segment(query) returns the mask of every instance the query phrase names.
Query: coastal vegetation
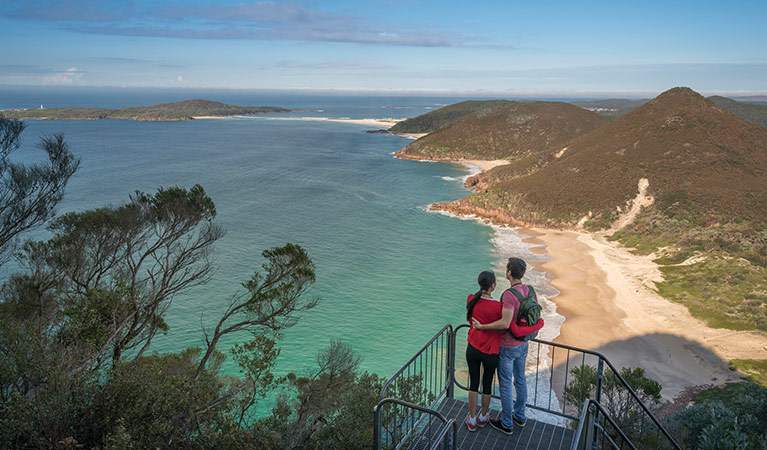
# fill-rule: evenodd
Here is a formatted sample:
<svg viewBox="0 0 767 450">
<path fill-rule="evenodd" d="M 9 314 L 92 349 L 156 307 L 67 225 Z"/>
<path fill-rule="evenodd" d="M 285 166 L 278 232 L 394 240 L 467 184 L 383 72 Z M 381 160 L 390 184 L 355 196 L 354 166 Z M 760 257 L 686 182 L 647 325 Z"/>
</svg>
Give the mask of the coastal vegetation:
<svg viewBox="0 0 767 450">
<path fill-rule="evenodd" d="M 504 100 L 492 100 L 488 101 L 466 101 L 446 106 L 422 115 L 399 122 L 390 128 L 388 131 L 394 133 L 431 133 L 452 123 L 464 116 L 481 111 L 491 111 L 495 109 L 504 107 L 517 102 L 512 102 Z"/>
<path fill-rule="evenodd" d="M 761 360 L 738 359 L 729 361 L 733 368 L 746 375 L 747 378 L 752 382 L 759 384 L 767 389 L 767 361 Z"/>
<path fill-rule="evenodd" d="M 767 388 L 747 381 L 711 389 L 696 396 L 694 404 L 674 414 L 669 421 L 671 430 L 689 448 L 712 450 L 726 449 L 755 450 L 767 448 Z"/>
<path fill-rule="evenodd" d="M 0 151 L 4 190 L 0 199 L 2 254 L 15 253 L 22 269 L 7 276 L 0 290 L 0 448 L 93 448 L 116 449 L 163 448 L 319 448 L 349 449 L 366 447 L 372 442 L 372 409 L 383 382 L 377 375 L 359 372 L 359 359 L 348 345 L 335 340 L 317 354 L 315 367 L 282 376 L 273 373 L 281 334 L 319 301 L 306 293 L 315 280 L 315 266 L 304 249 L 291 243 L 262 252 L 262 267 L 238 289 L 235 285 L 217 320 L 201 330 L 197 345 L 172 353 L 149 352 L 156 336 L 172 332 L 164 316 L 171 302 L 183 302 L 187 288 L 207 282 L 215 268 L 211 253 L 223 230 L 215 223 L 216 206 L 201 186 L 161 188 L 154 193 L 135 192 L 126 204 L 60 215 L 50 222 L 51 239 L 15 245 L 15 236 L 51 218 L 69 178 L 78 166 L 61 135 L 41 141 L 49 161 L 27 166 L 8 157 L 18 146 L 24 126 L 19 120 L 0 118 Z M 238 378 L 227 375 L 220 370 L 227 355 L 241 369 Z M 235 332 L 239 343 L 225 353 L 219 343 Z M 276 398 L 270 411 L 259 412 L 267 395 Z"/>
<path fill-rule="evenodd" d="M 743 102 L 720 96 L 710 96 L 708 99 L 735 115 L 763 127 L 767 127 L 767 104 L 752 102 Z"/>
<path fill-rule="evenodd" d="M 205 100 L 194 99 L 184 101 L 146 106 L 116 109 L 94 108 L 47 108 L 3 111 L 8 118 L 23 119 L 59 119 L 82 120 L 109 119 L 120 119 L 154 121 L 169 121 L 190 120 L 196 117 L 225 117 L 229 116 L 286 112 L 291 110 L 272 106 L 240 106 Z"/>
<path fill-rule="evenodd" d="M 664 409 L 668 410 L 662 419 L 665 427 L 684 448 L 719 450 L 724 449 L 754 450 L 764 448 L 767 443 L 767 386 L 750 381 L 744 381 L 706 389 L 694 396 L 691 403 L 684 405 L 665 404 L 660 402 L 663 385 L 646 376 L 643 369 L 624 367 L 619 374 L 636 393 L 645 405 L 657 415 Z M 637 448 L 653 448 L 658 442 L 653 428 L 644 423 L 645 418 L 639 406 L 613 372 L 607 371 L 603 380 L 601 404 L 624 433 Z M 579 417 L 584 398 L 593 397 L 598 381 L 596 367 L 588 365 L 571 369 L 572 378 L 564 390 L 565 401 L 574 406 Z M 605 431 L 617 442 L 621 442 L 621 438 L 610 426 Z"/>
<path fill-rule="evenodd" d="M 503 104 L 493 103 L 487 107 L 466 115 L 430 134 L 417 140 L 397 153 L 400 158 L 443 160 L 480 159 L 492 160 L 497 159 L 517 160 L 528 159 L 528 164 L 535 165 L 540 159 L 549 157 L 561 149 L 563 144 L 574 137 L 591 131 L 608 122 L 607 118 L 566 103 L 554 102 L 507 102 Z"/>
</svg>

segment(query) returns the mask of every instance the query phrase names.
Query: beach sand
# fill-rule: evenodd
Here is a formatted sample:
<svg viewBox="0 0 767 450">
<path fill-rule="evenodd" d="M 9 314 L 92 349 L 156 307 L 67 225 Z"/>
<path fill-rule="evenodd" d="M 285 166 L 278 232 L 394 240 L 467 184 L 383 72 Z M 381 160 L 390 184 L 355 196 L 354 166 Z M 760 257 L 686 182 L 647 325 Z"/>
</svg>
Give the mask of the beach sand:
<svg viewBox="0 0 767 450">
<path fill-rule="evenodd" d="M 532 228 L 522 231 L 533 236 L 533 240 L 543 243 L 551 259 L 536 268 L 550 274 L 551 282 L 561 293 L 552 299 L 557 304 L 557 311 L 566 318 L 555 342 L 597 351 L 603 354 L 617 367 L 643 367 L 647 375 L 661 383 L 664 399 L 671 399 L 690 386 L 717 384 L 740 380 L 738 373 L 729 369 L 726 361 L 740 358 L 767 359 L 767 334 L 711 328 L 692 316 L 685 307 L 662 298 L 655 290 L 654 282 L 662 280 L 662 274 L 649 257 L 638 256 L 597 234 Z M 555 366 L 564 360 L 556 357 Z"/>
<path fill-rule="evenodd" d="M 478 167 L 482 172 L 486 171 L 498 166 L 509 164 L 509 160 L 461 160 L 459 161 L 447 161 L 450 162 L 454 162 L 465 165 Z"/>
<path fill-rule="evenodd" d="M 405 119 L 338 119 L 322 117 L 268 117 L 269 120 L 287 120 L 310 121 L 335 122 L 356 124 L 374 127 L 379 127 L 388 129 L 398 122 Z M 196 116 L 192 119 L 224 119 L 238 116 Z M 417 138 L 423 135 L 413 134 Z M 411 134 L 402 133 L 405 135 L 410 136 Z"/>
<path fill-rule="evenodd" d="M 399 121 L 399 119 L 339 119 L 323 117 L 270 117 L 269 120 L 286 120 L 309 121 L 332 122 L 356 124 L 374 127 L 379 127 L 387 129 L 391 127 Z"/>
</svg>

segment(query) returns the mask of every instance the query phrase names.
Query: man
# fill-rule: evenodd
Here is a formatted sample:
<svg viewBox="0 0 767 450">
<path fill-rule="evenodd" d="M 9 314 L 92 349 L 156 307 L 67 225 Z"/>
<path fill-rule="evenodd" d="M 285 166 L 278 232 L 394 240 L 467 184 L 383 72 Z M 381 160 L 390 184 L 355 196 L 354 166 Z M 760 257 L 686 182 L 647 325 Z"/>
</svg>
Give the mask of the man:
<svg viewBox="0 0 767 450">
<path fill-rule="evenodd" d="M 528 342 L 517 340 L 510 332 L 504 332 L 501 337 L 498 368 L 497 370 L 502 408 L 501 417 L 490 420 L 490 425 L 504 433 L 511 435 L 515 424 L 522 427 L 526 424 L 525 408 L 527 396 L 527 391 L 525 373 L 525 364 L 528 351 Z M 520 307 L 520 301 L 515 294 L 506 290 L 501 297 L 503 305 L 502 318 L 496 322 L 483 325 L 473 319 L 473 326 L 483 329 L 495 329 L 508 330 L 511 323 L 516 323 Z M 529 295 L 529 287 L 523 284 L 521 280 L 526 271 L 526 262 L 518 257 L 513 257 L 508 260 L 506 268 L 506 276 L 511 284 L 510 289 L 515 289 L 521 294 L 523 298 Z M 516 395 L 514 399 L 512 396 L 512 384 Z"/>
</svg>

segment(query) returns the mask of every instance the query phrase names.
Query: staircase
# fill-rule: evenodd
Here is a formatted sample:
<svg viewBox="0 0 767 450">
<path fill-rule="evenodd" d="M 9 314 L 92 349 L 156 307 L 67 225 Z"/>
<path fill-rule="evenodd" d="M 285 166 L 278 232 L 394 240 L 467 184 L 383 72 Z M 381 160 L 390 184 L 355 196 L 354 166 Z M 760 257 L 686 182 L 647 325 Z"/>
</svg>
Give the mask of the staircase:
<svg viewBox="0 0 767 450">
<path fill-rule="evenodd" d="M 468 413 L 467 396 L 468 375 L 463 357 L 469 325 L 446 325 L 429 340 L 382 388 L 378 405 L 374 409 L 374 449 L 406 449 L 513 449 L 517 450 L 548 449 L 564 450 L 631 449 L 680 449 L 678 445 L 611 363 L 600 353 L 537 339 L 530 341 L 527 360 L 528 420 L 525 427 L 516 426 L 511 437 L 487 426 L 470 433 L 462 422 Z M 588 371 L 595 374 L 595 383 L 573 385 L 573 373 Z M 621 419 L 612 418 L 601 402 L 608 392 L 610 397 L 603 400 L 614 406 L 616 396 L 620 401 Z M 496 383 L 491 408 L 492 417 L 498 417 L 500 404 Z M 612 380 L 608 389 L 604 384 L 605 376 Z"/>
</svg>

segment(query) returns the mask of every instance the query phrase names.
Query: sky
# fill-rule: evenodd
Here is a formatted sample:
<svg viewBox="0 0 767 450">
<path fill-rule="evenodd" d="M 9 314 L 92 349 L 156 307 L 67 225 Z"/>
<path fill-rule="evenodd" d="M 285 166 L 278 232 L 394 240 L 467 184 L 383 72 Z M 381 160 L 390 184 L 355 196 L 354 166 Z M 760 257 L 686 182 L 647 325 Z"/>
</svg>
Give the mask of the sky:
<svg viewBox="0 0 767 450">
<path fill-rule="evenodd" d="M 688 86 L 704 94 L 745 95 L 767 94 L 767 1 L 578 1 L 388 0 L 279 1 L 209 0 L 180 1 L 20 0 L 0 3 L 0 86 L 97 86 L 323 90 L 365 92 L 472 94 L 532 96 L 610 96 L 637 97 L 655 94 L 675 86 Z"/>
</svg>

